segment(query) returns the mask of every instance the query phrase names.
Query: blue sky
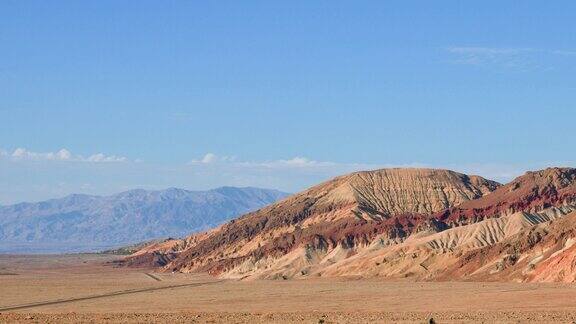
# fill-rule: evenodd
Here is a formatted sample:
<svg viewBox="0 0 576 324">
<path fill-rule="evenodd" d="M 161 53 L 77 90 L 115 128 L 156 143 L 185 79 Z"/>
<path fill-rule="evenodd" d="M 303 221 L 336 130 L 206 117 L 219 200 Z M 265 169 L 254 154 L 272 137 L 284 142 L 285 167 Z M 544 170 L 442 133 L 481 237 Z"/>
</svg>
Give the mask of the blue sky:
<svg viewBox="0 0 576 324">
<path fill-rule="evenodd" d="M 576 118 L 576 28 L 573 17 L 576 5 L 573 1 L 439 1 L 292 1 L 283 3 L 268 1 L 60 1 L 56 2 L 7 0 L 0 3 L 0 204 L 39 200 L 78 192 L 108 194 L 136 187 L 155 189 L 176 186 L 195 190 L 227 185 L 271 187 L 293 192 L 333 176 L 350 171 L 391 166 L 420 166 L 449 168 L 505 181 L 527 170 L 553 165 L 575 166 L 576 159 L 574 122 Z"/>
</svg>

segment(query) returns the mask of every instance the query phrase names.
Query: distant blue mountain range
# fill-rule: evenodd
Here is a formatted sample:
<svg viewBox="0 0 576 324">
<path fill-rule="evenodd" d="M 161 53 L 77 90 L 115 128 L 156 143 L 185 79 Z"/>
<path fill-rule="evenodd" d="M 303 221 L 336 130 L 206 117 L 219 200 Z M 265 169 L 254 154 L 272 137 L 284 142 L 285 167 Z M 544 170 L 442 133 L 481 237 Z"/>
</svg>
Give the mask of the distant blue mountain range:
<svg viewBox="0 0 576 324">
<path fill-rule="evenodd" d="M 0 253 L 57 253 L 94 251 L 159 238 L 184 236 L 196 231 L 206 230 L 247 212 L 258 209 L 285 197 L 289 194 L 274 190 L 251 188 L 222 187 L 217 189 L 205 191 L 191 191 L 173 188 L 159 191 L 133 190 L 110 196 L 98 196 L 75 194 L 63 198 L 34 203 L 23 203 L 7 206 L 0 206 Z"/>
</svg>

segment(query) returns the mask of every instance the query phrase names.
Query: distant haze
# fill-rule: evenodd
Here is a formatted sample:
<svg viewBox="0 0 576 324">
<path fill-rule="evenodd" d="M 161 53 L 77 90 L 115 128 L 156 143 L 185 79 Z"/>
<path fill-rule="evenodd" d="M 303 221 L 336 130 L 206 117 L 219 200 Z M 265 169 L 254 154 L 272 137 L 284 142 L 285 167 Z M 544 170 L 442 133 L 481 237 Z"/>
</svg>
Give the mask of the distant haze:
<svg viewBox="0 0 576 324">
<path fill-rule="evenodd" d="M 203 191 L 190 191 L 173 188 L 159 191 L 133 190 L 110 196 L 95 196 L 75 194 L 63 198 L 34 203 L 25 203 L 0 207 L 0 253 L 54 253 L 88 251 L 95 251 L 122 245 L 158 238 L 185 236 L 196 231 L 206 230 L 232 218 L 279 200 L 288 194 L 279 191 L 255 188 L 222 187 L 213 190 Z"/>
</svg>

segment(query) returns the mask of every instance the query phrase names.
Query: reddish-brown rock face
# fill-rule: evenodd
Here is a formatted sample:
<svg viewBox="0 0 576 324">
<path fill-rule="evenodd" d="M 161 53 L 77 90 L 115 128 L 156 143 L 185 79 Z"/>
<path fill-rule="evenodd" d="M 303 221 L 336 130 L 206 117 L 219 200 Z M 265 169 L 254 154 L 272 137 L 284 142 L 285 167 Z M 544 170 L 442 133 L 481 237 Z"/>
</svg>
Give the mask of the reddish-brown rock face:
<svg viewBox="0 0 576 324">
<path fill-rule="evenodd" d="M 522 258 L 521 253 L 510 253 L 509 245 L 529 246 L 526 253 L 542 240 L 523 241 L 522 235 L 530 237 L 549 237 L 548 226 L 576 209 L 576 169 L 553 168 L 535 172 L 530 172 L 503 186 L 495 182 L 446 170 L 418 169 L 387 169 L 356 173 L 336 178 L 262 209 L 239 218 L 209 232 L 192 236 L 171 245 L 168 251 L 152 248 L 128 258 L 127 262 L 138 264 L 151 260 L 162 260 L 164 271 L 204 271 L 225 277 L 284 278 L 315 275 L 322 276 L 415 276 L 422 279 L 449 278 L 456 279 L 472 278 L 513 280 L 551 280 L 550 270 L 532 273 L 539 265 L 533 264 L 524 265 L 521 271 L 515 268 Z M 563 251 L 565 259 L 545 261 L 552 264 L 572 265 L 566 259 L 571 250 Z M 493 269 L 482 269 L 488 260 L 494 261 Z"/>
<path fill-rule="evenodd" d="M 488 217 L 497 217 L 505 213 L 513 213 L 519 211 L 535 211 L 566 203 L 576 202 L 576 169 L 562 168 L 551 168 L 542 171 L 530 172 L 497 189 L 491 194 L 481 198 L 469 201 L 434 215 L 436 219 L 444 222 L 462 224 L 473 223 Z"/>
<path fill-rule="evenodd" d="M 249 258 L 279 257 L 300 246 L 321 244 L 330 249 L 340 245 L 347 247 L 369 244 L 375 236 L 385 233 L 389 234 L 391 240 L 402 240 L 411 224 L 428 214 L 480 197 L 496 189 L 500 184 L 475 176 L 470 176 L 446 170 L 418 169 L 384 169 L 375 171 L 355 173 L 337 178 L 230 222 L 217 229 L 193 246 L 184 248 L 168 266 L 173 270 L 207 270 L 220 273 Z M 402 218 L 391 218 L 401 214 Z"/>
</svg>

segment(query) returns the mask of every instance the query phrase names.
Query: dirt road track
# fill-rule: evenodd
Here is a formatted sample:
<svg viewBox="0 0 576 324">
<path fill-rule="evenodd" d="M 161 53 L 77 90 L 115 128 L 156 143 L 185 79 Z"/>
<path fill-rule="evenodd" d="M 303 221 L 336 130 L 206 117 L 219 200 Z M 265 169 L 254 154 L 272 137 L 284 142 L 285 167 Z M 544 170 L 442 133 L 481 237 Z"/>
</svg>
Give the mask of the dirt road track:
<svg viewBox="0 0 576 324">
<path fill-rule="evenodd" d="M 173 285 L 136 289 L 122 290 L 109 293 L 89 296 L 72 298 L 38 302 L 8 306 L 0 306 L 0 312 L 19 310 L 36 307 L 69 303 L 80 301 L 90 300 L 125 295 L 162 290 L 189 287 L 193 287 L 221 283 L 223 280 L 214 281 Z"/>
<path fill-rule="evenodd" d="M 156 281 L 162 281 L 162 279 L 157 276 L 150 273 L 145 273 L 145 275 L 151 278 Z"/>
</svg>

